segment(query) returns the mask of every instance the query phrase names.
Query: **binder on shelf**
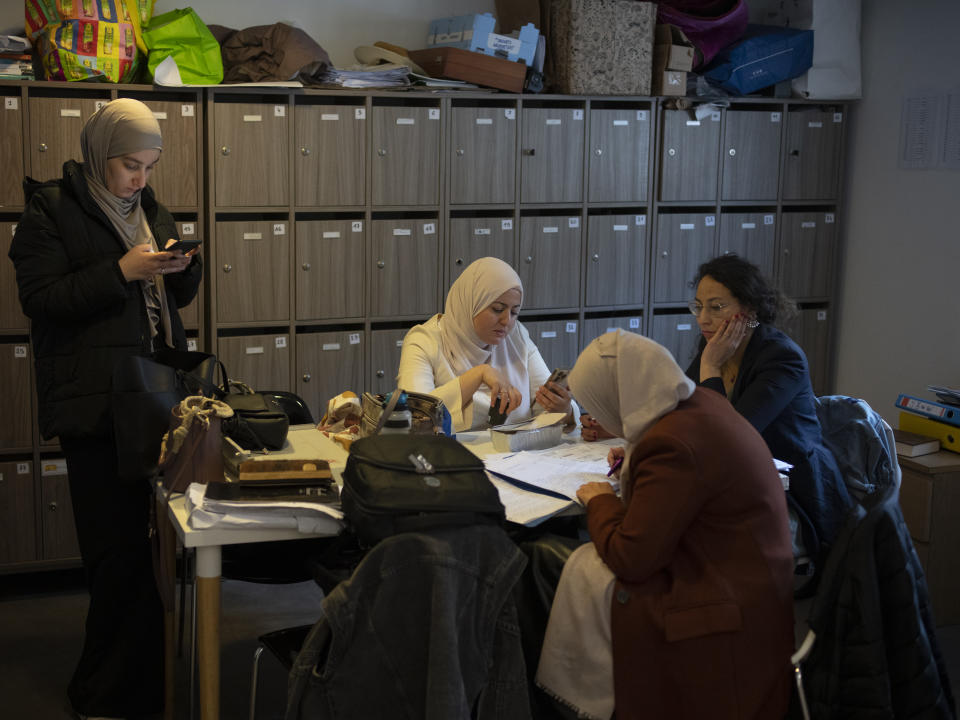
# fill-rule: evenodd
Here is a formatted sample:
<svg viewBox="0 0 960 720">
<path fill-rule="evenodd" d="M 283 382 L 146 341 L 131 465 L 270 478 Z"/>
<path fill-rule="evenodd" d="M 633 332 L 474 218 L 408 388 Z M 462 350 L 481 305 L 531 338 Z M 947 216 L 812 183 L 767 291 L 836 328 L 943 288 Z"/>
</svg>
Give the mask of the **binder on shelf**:
<svg viewBox="0 0 960 720">
<path fill-rule="evenodd" d="M 900 394 L 895 405 L 902 410 L 907 410 L 916 414 L 958 427 L 960 427 L 960 407 L 939 402 L 919 398 L 905 394 Z"/>
<path fill-rule="evenodd" d="M 939 439 L 942 449 L 960 453 L 960 428 L 906 411 L 901 411 L 899 417 L 899 429 Z"/>
</svg>

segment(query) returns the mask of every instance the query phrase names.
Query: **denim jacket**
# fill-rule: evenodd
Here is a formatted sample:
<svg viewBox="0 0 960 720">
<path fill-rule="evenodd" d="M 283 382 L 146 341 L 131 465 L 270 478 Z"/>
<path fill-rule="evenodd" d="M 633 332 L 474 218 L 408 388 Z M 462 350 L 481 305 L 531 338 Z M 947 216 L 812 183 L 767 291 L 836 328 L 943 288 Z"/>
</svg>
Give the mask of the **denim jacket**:
<svg viewBox="0 0 960 720">
<path fill-rule="evenodd" d="M 470 526 L 401 534 L 383 540 L 369 552 L 349 580 L 342 582 L 323 601 L 321 618 L 312 629 L 290 673 L 287 719 L 333 720 L 383 718 L 418 720 L 452 720 L 466 718 L 514 720 L 531 717 L 516 607 L 511 591 L 527 563 L 524 555 L 498 526 Z"/>
</svg>

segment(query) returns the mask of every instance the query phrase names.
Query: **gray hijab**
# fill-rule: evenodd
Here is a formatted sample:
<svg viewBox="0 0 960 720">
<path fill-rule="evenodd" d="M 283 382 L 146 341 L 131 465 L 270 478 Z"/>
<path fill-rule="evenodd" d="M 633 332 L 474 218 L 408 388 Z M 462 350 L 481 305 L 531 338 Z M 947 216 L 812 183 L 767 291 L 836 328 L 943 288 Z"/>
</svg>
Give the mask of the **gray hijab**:
<svg viewBox="0 0 960 720">
<path fill-rule="evenodd" d="M 158 249 L 142 211 L 140 191 L 129 198 L 117 197 L 107 189 L 106 170 L 108 159 L 145 150 L 162 150 L 162 139 L 159 124 L 148 107 L 142 102 L 128 98 L 120 98 L 105 105 L 87 120 L 81 134 L 81 149 L 84 161 L 84 174 L 90 195 L 104 213 L 128 250 L 137 245 L 150 244 L 154 250 Z M 161 331 L 168 346 L 172 346 L 172 331 L 162 276 L 140 281 L 154 339 Z"/>
</svg>

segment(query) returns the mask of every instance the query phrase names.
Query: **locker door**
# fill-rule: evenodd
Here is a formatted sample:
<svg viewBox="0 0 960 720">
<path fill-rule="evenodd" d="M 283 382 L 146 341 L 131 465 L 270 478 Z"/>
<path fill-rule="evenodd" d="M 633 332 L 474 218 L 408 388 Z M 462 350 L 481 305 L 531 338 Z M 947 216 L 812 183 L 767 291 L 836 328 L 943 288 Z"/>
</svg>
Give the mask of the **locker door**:
<svg viewBox="0 0 960 720">
<path fill-rule="evenodd" d="M 71 500 L 65 459 L 48 460 L 44 458 L 41 462 L 41 484 L 42 530 L 43 546 L 42 557 L 46 560 L 79 558 L 80 554 Z"/>
<path fill-rule="evenodd" d="M 62 177 L 62 164 L 71 158 L 81 163 L 80 133 L 85 122 L 97 109 L 108 101 L 74 97 L 29 97 L 30 149 L 30 166 L 28 174 L 39 181 Z"/>
<path fill-rule="evenodd" d="M 516 108 L 453 106 L 451 117 L 450 194 L 450 203 L 455 204 L 506 204 L 514 202 L 515 193 L 516 125 Z"/>
<path fill-rule="evenodd" d="M 368 386 L 368 390 L 376 394 L 384 394 L 391 391 L 396 387 L 403 340 L 409 328 L 375 330 L 371 332 L 370 350 L 371 354 L 371 376 Z"/>
<path fill-rule="evenodd" d="M 0 415 L 0 448 L 7 450 L 23 450 L 28 451 L 32 449 L 32 396 L 34 389 L 31 377 L 32 355 L 28 343 L 0 343 L 0 395 L 3 399 L 3 411 Z"/>
<path fill-rule="evenodd" d="M 309 320 L 337 318 L 363 318 L 365 290 L 363 278 L 365 234 L 363 220 L 342 220 L 296 221 L 296 320 Z"/>
<path fill-rule="evenodd" d="M 5 168 L 0 175 L 0 208 L 20 207 L 24 205 L 22 182 L 25 175 L 23 157 L 23 115 L 19 88 L 7 88 L 2 90 L 16 91 L 16 95 L 0 95 L 0 102 L 4 103 L 0 110 L 0 167 Z"/>
<path fill-rule="evenodd" d="M 836 198 L 838 194 L 839 172 L 839 151 L 842 134 L 843 113 L 815 108 L 796 108 L 787 113 L 787 132 L 786 153 L 783 161 L 784 171 L 783 198 L 787 200 L 826 200 Z"/>
<path fill-rule="evenodd" d="M 695 318 L 689 313 L 657 314 L 653 316 L 652 328 L 650 332 L 650 338 L 667 348 L 674 357 L 678 365 L 685 371 L 696 355 L 701 336 Z"/>
<path fill-rule="evenodd" d="M 366 108 L 354 105 L 300 105 L 295 108 L 295 130 L 296 146 L 294 150 L 295 180 L 295 202 L 298 207 L 317 206 L 355 206 L 365 204 L 366 134 Z"/>
<path fill-rule="evenodd" d="M 371 274 L 371 314 L 377 317 L 390 318 L 401 316 L 428 316 L 438 311 L 439 243 L 436 220 L 406 219 L 378 219 L 371 222 L 373 256 Z"/>
<path fill-rule="evenodd" d="M 482 257 L 496 257 L 515 267 L 515 243 L 513 218 L 451 218 L 449 222 L 449 239 L 450 255 L 448 263 L 449 277 L 448 287 L 457 278 L 470 263 Z"/>
<path fill-rule="evenodd" d="M 757 265 L 766 278 L 773 278 L 776 235 L 775 214 L 750 212 L 746 213 L 725 213 L 720 215 L 719 248 L 719 255 L 734 253 Z"/>
<path fill-rule="evenodd" d="M 373 204 L 382 206 L 421 205 L 437 205 L 439 201 L 440 110 L 436 107 L 374 106 L 373 111 L 373 161 L 372 182 Z"/>
<path fill-rule="evenodd" d="M 583 321 L 580 342 L 580 351 L 582 352 L 592 340 L 608 332 L 620 329 L 640 334 L 641 324 L 641 316 L 627 317 L 611 317 L 588 318 Z"/>
<path fill-rule="evenodd" d="M 583 154 L 584 148 L 584 110 L 567 108 L 524 108 L 522 116 L 521 167 L 521 203 L 545 203 L 580 202 L 582 197 Z"/>
<path fill-rule="evenodd" d="M 597 215 L 588 217 L 587 251 L 586 306 L 638 305 L 643 304 L 646 249 L 646 215 Z"/>
<path fill-rule="evenodd" d="M 527 329 L 531 339 L 539 350 L 548 368 L 572 368 L 577 359 L 579 350 L 578 331 L 578 322 L 574 320 L 556 320 L 542 321 L 530 320 L 523 323 Z"/>
<path fill-rule="evenodd" d="M 684 303 L 690 300 L 694 293 L 689 284 L 695 276 L 700 264 L 712 258 L 716 254 L 715 227 L 716 216 L 699 213 L 660 213 L 655 251 L 654 282 L 654 301 L 661 303 Z"/>
<path fill-rule="evenodd" d="M 787 211 L 783 212 L 778 276 L 780 288 L 790 298 L 801 300 L 824 300 L 829 296 L 832 285 L 832 261 L 834 256 L 835 226 L 833 213 Z"/>
<path fill-rule="evenodd" d="M 219 337 L 217 345 L 217 356 L 224 364 L 230 379 L 244 382 L 256 391 L 265 390 L 288 390 L 290 386 L 289 336 L 285 334 L 277 335 L 258 335 L 227 337 Z"/>
<path fill-rule="evenodd" d="M 807 359 L 811 381 L 815 394 L 822 395 L 829 392 L 829 355 L 828 351 L 830 327 L 829 308 L 801 308 L 797 315 L 782 324 L 782 329 L 801 347 Z"/>
<path fill-rule="evenodd" d="M 38 560 L 37 554 L 33 463 L 29 461 L 0 462 L 0 566 L 10 564 Z"/>
<path fill-rule="evenodd" d="M 199 130 L 198 104 L 192 101 L 178 102 L 147 99 L 143 102 L 153 111 L 161 130 L 164 148 L 159 162 L 152 173 L 149 181 L 159 201 L 169 208 L 199 206 L 199 197 L 197 183 L 198 142 Z"/>
<path fill-rule="evenodd" d="M 648 188 L 648 153 L 650 142 L 650 111 L 646 109 L 591 109 L 588 198 L 590 202 L 641 202 L 646 200 Z"/>
<path fill-rule="evenodd" d="M 12 239 L 16 229 L 16 223 L 11 221 L 0 221 L 0 330 L 15 330 L 26 332 L 30 323 L 22 311 L 15 274 L 15 267 L 8 257 Z"/>
<path fill-rule="evenodd" d="M 723 149 L 722 200 L 775 200 L 777 196 L 779 165 L 781 122 L 782 112 L 764 109 L 751 110 L 727 110 Z"/>
<path fill-rule="evenodd" d="M 720 146 L 720 112 L 716 111 L 702 120 L 692 120 L 688 111 L 674 110 L 663 110 L 663 137 L 661 151 L 661 170 L 660 201 L 715 201 L 717 194 L 718 155 Z"/>
<path fill-rule="evenodd" d="M 280 103 L 214 103 L 214 166 L 215 204 L 219 207 L 261 207 L 288 205 L 289 162 L 287 105 L 285 95 Z"/>
<path fill-rule="evenodd" d="M 581 241 L 580 218 L 576 216 L 538 216 L 521 218 L 520 257 L 517 270 L 522 282 L 524 295 L 523 308 L 569 308 L 578 306 L 580 297 L 580 271 L 577 259 L 581 257 Z"/>
<path fill-rule="evenodd" d="M 196 295 L 188 306 L 179 309 L 179 313 L 185 329 L 199 329 L 200 323 L 202 298 L 204 291 L 202 279 Z M 189 221 L 178 221 L 176 225 L 181 239 L 202 239 L 201 229 L 202 224 L 195 220 Z M 202 245 L 199 253 L 203 253 Z"/>
<path fill-rule="evenodd" d="M 288 223 L 265 221 L 224 221 L 216 223 L 217 283 L 217 317 L 219 323 L 240 322 L 262 322 L 285 321 L 289 319 L 289 250 Z"/>
<path fill-rule="evenodd" d="M 361 397 L 364 390 L 363 373 L 363 334 L 361 330 L 342 331 L 298 334 L 297 339 L 297 392 L 307 403 L 317 421 L 324 415 L 329 399 L 349 389 Z"/>
</svg>

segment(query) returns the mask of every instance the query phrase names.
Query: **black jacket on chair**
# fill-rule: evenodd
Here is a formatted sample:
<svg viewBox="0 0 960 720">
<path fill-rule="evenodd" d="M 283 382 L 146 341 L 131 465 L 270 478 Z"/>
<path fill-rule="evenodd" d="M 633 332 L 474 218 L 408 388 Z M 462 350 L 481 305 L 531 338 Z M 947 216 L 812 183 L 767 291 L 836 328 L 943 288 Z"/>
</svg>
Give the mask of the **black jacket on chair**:
<svg viewBox="0 0 960 720">
<path fill-rule="evenodd" d="M 868 497 L 865 506 L 856 504 L 829 555 L 819 589 L 810 613 L 810 627 L 817 635 L 810 657 L 803 664 L 804 682 L 812 716 L 820 720 L 914 719 L 947 720 L 954 718 L 955 706 L 936 636 L 924 574 L 899 506 L 896 486 Z"/>
<path fill-rule="evenodd" d="M 28 179 L 24 184 L 26 208 L 19 221 L 9 255 L 15 264 L 21 302 L 25 314 L 30 318 L 39 401 L 39 424 L 43 437 L 112 437 L 110 394 L 114 364 L 123 356 L 151 353 L 151 335 L 140 282 L 126 282 L 117 262 L 128 250 L 89 192 L 80 163 L 66 161 L 62 179 L 41 183 Z M 175 347 L 186 350 L 186 336 L 176 308 L 186 306 L 195 296 L 203 271 L 198 255 L 185 271 L 164 277 Z M 178 235 L 172 215 L 157 202 L 149 185 L 141 191 L 141 205 L 159 248 Z"/>
</svg>

